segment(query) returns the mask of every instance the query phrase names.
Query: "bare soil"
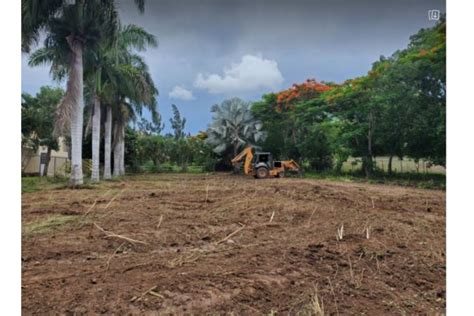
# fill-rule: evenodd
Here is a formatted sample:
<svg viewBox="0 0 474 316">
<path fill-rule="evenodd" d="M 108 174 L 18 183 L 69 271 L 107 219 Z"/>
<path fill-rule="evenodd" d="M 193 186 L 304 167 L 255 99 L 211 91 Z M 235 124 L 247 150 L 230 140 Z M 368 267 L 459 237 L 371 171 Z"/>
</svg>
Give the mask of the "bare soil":
<svg viewBox="0 0 474 316">
<path fill-rule="evenodd" d="M 316 314 L 323 310 L 326 315 L 445 314 L 445 192 L 384 185 L 334 182 L 293 178 L 258 180 L 252 178 L 222 174 L 166 174 L 128 177 L 120 181 L 105 182 L 92 189 L 73 190 L 67 189 L 46 190 L 22 195 L 22 309 L 24 314 L 205 314 Z"/>
</svg>

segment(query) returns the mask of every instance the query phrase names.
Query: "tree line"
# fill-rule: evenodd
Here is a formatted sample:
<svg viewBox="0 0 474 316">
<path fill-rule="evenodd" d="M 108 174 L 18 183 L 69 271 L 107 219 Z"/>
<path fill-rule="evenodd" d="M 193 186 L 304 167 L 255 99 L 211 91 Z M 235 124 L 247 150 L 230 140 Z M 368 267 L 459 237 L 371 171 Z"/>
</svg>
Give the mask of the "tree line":
<svg viewBox="0 0 474 316">
<path fill-rule="evenodd" d="M 282 158 L 292 158 L 307 164 L 310 169 L 319 170 L 334 168 L 339 171 L 349 156 L 362 158 L 363 169 L 366 175 L 370 176 L 374 170 L 373 158 L 377 156 L 389 156 L 388 171 L 392 173 L 391 162 L 393 157 L 410 157 L 415 160 L 424 159 L 436 164 L 445 166 L 446 160 L 446 22 L 444 16 L 434 27 L 422 29 L 411 37 L 407 48 L 397 51 L 388 57 L 381 56 L 373 65 L 367 75 L 348 80 L 341 84 L 318 82 L 312 79 L 280 92 L 264 95 L 261 101 L 255 103 L 252 108 L 253 116 L 263 123 L 263 128 L 267 133 L 266 139 L 258 144 Z"/>
<path fill-rule="evenodd" d="M 27 53 L 42 31 L 47 35 L 43 47 L 30 54 L 30 65 L 51 64 L 51 76 L 59 80 L 67 78 L 66 92 L 43 87 L 36 97 L 24 94 L 22 100 L 22 133 L 32 146 L 45 145 L 54 150 L 56 136 L 61 133 L 70 139 L 72 164 L 71 184 L 82 184 L 81 160 L 83 152 L 93 160 L 92 181 L 99 181 L 100 155 L 104 156 L 104 179 L 124 174 L 126 165 L 133 170 L 141 172 L 145 164 L 153 171 L 165 170 L 164 165 L 178 166 L 184 172 L 191 165 L 197 165 L 206 170 L 224 170 L 230 167 L 230 159 L 247 146 L 254 146 L 273 153 L 278 159 L 295 159 L 306 169 L 319 171 L 332 169 L 340 172 L 343 164 L 350 157 L 360 157 L 367 177 L 374 172 L 374 157 L 389 156 L 389 174 L 393 157 L 410 157 L 416 160 L 424 159 L 434 164 L 445 165 L 446 127 L 446 22 L 444 16 L 434 27 L 422 29 L 411 37 L 408 46 L 376 61 L 366 75 L 339 84 L 311 79 L 279 92 L 265 94 L 260 101 L 248 102 L 235 97 L 210 107 L 214 117 L 206 129 L 193 136 L 185 132 L 186 118 L 182 117 L 177 106 L 172 104 L 173 116 L 170 120 L 171 133 L 162 136 L 164 126 L 156 106 L 157 91 L 145 62 L 137 53 L 157 44 L 154 36 L 134 25 L 120 25 L 113 1 L 79 1 L 69 5 L 59 1 L 53 11 L 37 5 L 37 1 L 25 0 L 23 4 L 24 18 L 23 50 Z M 56 124 L 41 124 L 30 118 L 42 105 L 50 104 L 48 110 L 36 117 Z M 151 111 L 151 119 L 147 120 L 140 116 L 144 106 Z M 143 2 L 137 1 L 138 8 L 143 11 Z M 78 74 L 83 73 L 84 83 Z"/>
</svg>

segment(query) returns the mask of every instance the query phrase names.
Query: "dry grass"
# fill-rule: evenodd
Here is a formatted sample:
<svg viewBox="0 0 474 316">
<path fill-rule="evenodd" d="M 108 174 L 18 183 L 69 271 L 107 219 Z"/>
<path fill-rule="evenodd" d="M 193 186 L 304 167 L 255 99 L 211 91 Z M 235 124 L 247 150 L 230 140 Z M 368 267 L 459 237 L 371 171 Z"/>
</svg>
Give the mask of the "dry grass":
<svg viewBox="0 0 474 316">
<path fill-rule="evenodd" d="M 71 224 L 78 221 L 78 217 L 71 215 L 63 215 L 57 214 L 59 215 L 51 215 L 44 218 L 38 219 L 32 222 L 23 225 L 22 230 L 22 235 L 26 236 L 38 234 L 42 234 L 51 233 L 71 226 Z"/>
<path fill-rule="evenodd" d="M 323 301 L 318 294 L 318 289 L 316 288 L 314 293 L 309 304 L 309 307 L 310 315 L 319 316 L 324 316 L 325 314 Z"/>
</svg>

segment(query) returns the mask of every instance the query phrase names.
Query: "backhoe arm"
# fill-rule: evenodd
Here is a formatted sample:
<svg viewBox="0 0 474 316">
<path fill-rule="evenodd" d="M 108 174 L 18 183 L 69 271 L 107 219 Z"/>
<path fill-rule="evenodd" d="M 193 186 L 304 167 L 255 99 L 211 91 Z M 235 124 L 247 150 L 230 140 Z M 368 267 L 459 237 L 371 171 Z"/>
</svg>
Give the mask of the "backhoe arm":
<svg viewBox="0 0 474 316">
<path fill-rule="evenodd" d="M 299 172 L 300 171 L 300 167 L 297 162 L 293 160 L 288 160 L 290 161 L 283 161 L 282 163 L 285 169 L 291 170 Z"/>
<path fill-rule="evenodd" d="M 245 158 L 244 165 L 244 173 L 246 174 L 250 174 L 251 172 L 251 163 L 253 158 L 252 147 L 248 147 L 244 149 L 244 150 L 231 160 L 231 162 L 234 167 Z"/>
</svg>

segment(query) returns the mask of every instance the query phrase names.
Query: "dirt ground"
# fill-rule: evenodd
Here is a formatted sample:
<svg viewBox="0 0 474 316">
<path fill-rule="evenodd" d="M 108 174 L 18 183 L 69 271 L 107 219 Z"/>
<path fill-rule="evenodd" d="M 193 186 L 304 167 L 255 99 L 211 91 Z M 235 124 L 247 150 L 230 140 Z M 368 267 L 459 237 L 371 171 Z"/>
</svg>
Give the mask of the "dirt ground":
<svg viewBox="0 0 474 316">
<path fill-rule="evenodd" d="M 392 186 L 299 179 L 295 178 L 256 180 L 252 178 L 222 174 L 166 174 L 128 177 L 123 180 L 103 183 L 93 189 L 70 190 L 58 189 L 22 194 L 22 310 L 24 314 L 201 314 L 205 313 L 246 315 L 289 314 L 362 315 L 415 314 L 438 315 L 445 313 L 445 192 Z"/>
</svg>

